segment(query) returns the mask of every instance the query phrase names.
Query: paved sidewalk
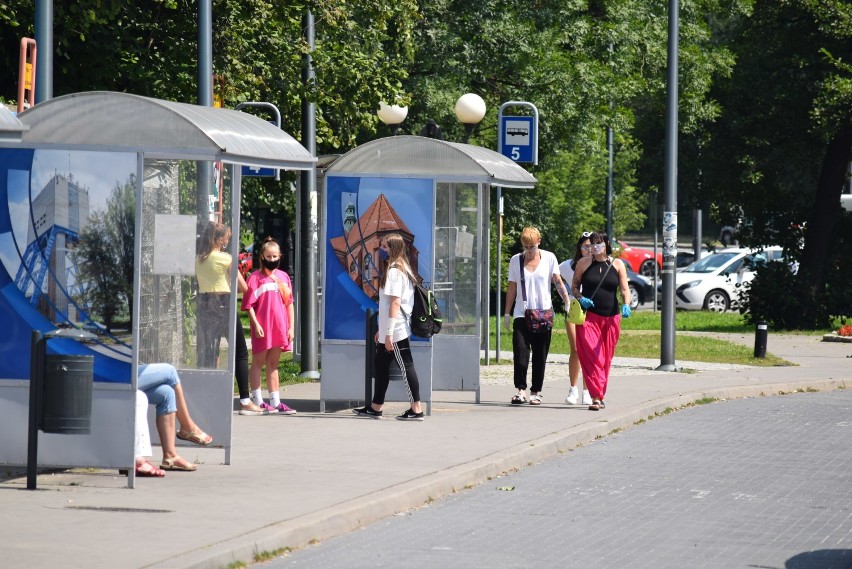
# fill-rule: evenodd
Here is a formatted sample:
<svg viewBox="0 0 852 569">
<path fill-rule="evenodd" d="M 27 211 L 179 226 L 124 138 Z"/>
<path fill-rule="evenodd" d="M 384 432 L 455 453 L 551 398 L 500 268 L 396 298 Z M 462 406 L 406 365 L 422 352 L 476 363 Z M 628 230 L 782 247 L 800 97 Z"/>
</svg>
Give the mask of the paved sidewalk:
<svg viewBox="0 0 852 569">
<path fill-rule="evenodd" d="M 284 400 L 301 412 L 297 416 L 234 417 L 232 465 L 222 466 L 223 451 L 216 449 L 185 449 L 186 456 L 203 464 L 195 473 L 169 472 L 165 479 L 137 479 L 137 489 L 127 490 L 125 478 L 106 471 L 40 474 L 37 492 L 26 491 L 24 476 L 0 483 L 0 559 L 3 567 L 223 568 L 236 561 L 251 562 L 257 553 L 299 546 L 346 532 L 395 513 L 555 455 L 671 407 L 682 406 L 703 397 L 732 398 L 767 395 L 798 390 L 830 390 L 852 384 L 852 345 L 819 341 L 817 337 L 769 335 L 769 351 L 798 365 L 769 368 L 708 369 L 689 373 L 655 372 L 658 361 L 616 358 L 606 409 L 597 413 L 562 403 L 567 390 L 567 364 L 554 357 L 548 368 L 542 407 L 508 405 L 512 391 L 510 366 L 483 367 L 482 402 L 476 405 L 472 392 L 436 392 L 432 416 L 420 424 L 355 418 L 348 407 L 329 405 L 330 413 L 319 414 L 318 383 L 288 387 Z M 752 346 L 753 337 L 737 334 L 726 338 Z M 405 409 L 404 403 L 388 404 L 387 416 Z M 698 370 L 701 365 L 676 362 L 685 368 Z"/>
</svg>

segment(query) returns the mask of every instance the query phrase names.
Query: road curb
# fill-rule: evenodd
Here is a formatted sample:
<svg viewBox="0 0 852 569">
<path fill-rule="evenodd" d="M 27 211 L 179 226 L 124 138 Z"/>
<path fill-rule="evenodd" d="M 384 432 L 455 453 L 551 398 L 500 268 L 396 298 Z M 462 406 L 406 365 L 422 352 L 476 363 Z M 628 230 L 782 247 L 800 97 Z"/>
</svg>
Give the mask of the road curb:
<svg viewBox="0 0 852 569">
<path fill-rule="evenodd" d="M 787 394 L 802 391 L 823 391 L 849 388 L 847 381 L 842 379 L 804 380 L 698 390 L 658 398 L 617 410 L 603 411 L 590 421 L 532 440 L 450 468 L 438 471 L 295 518 L 271 524 L 263 528 L 147 566 L 152 569 L 222 569 L 234 563 L 254 563 L 258 553 L 281 552 L 286 548 L 297 549 L 341 535 L 383 519 L 424 505 L 432 501 L 492 480 L 501 475 L 512 472 L 554 457 L 668 411 L 680 409 L 703 399 L 724 400 Z"/>
</svg>

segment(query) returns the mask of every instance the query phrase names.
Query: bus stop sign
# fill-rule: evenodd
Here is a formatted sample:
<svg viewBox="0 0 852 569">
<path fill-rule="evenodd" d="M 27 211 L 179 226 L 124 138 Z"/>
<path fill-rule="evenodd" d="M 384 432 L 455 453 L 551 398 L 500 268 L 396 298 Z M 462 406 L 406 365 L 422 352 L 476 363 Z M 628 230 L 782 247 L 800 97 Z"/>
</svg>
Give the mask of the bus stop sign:
<svg viewBox="0 0 852 569">
<path fill-rule="evenodd" d="M 508 158 L 519 163 L 536 163 L 535 151 L 537 138 L 536 124 L 533 116 L 500 116 L 500 143 L 501 153 Z"/>
</svg>

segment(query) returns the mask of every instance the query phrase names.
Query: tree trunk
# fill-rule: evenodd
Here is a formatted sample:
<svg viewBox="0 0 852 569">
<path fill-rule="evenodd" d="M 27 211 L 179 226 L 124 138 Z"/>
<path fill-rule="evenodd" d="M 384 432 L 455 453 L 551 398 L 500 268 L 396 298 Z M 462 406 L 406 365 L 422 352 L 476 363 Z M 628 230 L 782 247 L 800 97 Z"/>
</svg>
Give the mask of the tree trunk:
<svg viewBox="0 0 852 569">
<path fill-rule="evenodd" d="M 804 248 L 800 265 L 800 274 L 804 280 L 806 300 L 816 301 L 824 288 L 824 275 L 827 256 L 836 225 L 840 216 L 840 201 L 846 169 L 852 158 L 852 126 L 847 126 L 838 132 L 828 145 L 826 149 L 812 211 L 807 222 Z M 804 309 L 806 313 L 812 312 L 814 306 L 813 302 L 804 302 Z"/>
</svg>

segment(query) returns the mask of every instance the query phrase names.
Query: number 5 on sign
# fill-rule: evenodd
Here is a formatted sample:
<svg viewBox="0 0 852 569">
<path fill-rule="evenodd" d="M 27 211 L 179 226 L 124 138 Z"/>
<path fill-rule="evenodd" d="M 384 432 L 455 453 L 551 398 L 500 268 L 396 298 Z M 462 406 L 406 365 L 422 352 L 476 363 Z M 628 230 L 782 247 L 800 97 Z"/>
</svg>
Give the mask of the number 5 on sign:
<svg viewBox="0 0 852 569">
<path fill-rule="evenodd" d="M 510 156 L 512 160 L 517 161 L 515 162 L 520 161 L 521 155 L 520 148 L 518 147 L 512 147 Z"/>
</svg>

